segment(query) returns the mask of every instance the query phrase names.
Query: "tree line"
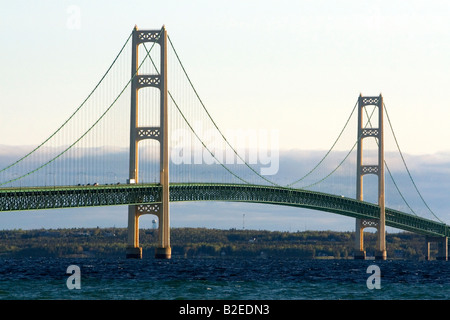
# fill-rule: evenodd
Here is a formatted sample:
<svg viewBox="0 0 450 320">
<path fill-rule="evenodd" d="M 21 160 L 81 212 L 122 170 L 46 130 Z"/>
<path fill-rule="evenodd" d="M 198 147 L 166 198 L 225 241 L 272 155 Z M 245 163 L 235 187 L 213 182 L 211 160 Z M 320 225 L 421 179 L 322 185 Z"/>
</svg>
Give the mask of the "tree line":
<svg viewBox="0 0 450 320">
<path fill-rule="evenodd" d="M 354 232 L 319 231 L 285 232 L 279 231 L 253 230 L 193 228 L 171 228 L 171 235 L 172 257 L 235 257 L 239 256 L 252 257 L 293 257 L 309 259 L 326 258 L 352 258 L 355 239 Z M 0 231 L 0 257 L 116 257 L 121 258 L 125 256 L 127 241 L 127 228 L 69 228 L 65 229 L 6 230 Z M 425 241 L 424 236 L 406 232 L 386 234 L 388 257 L 392 259 L 422 259 L 425 255 Z M 158 229 L 140 229 L 140 240 L 142 246 L 144 258 L 153 257 L 158 241 Z M 368 256 L 373 255 L 376 249 L 376 234 L 366 232 L 364 236 L 365 249 Z"/>
</svg>

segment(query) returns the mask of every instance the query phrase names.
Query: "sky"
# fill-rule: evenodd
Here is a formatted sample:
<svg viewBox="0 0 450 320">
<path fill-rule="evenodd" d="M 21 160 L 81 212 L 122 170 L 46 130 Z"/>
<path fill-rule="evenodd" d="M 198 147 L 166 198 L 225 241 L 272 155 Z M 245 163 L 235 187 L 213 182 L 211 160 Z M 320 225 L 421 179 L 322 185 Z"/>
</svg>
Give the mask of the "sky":
<svg viewBox="0 0 450 320">
<path fill-rule="evenodd" d="M 3 1 L 0 16 L 0 145 L 27 145 L 40 143 L 68 117 L 92 89 L 111 62 L 135 25 L 140 29 L 158 29 L 164 25 L 205 104 L 219 127 L 228 130 L 243 128 L 278 130 L 281 150 L 328 150 L 345 122 L 360 94 L 367 96 L 382 94 L 402 151 L 409 155 L 414 167 L 414 156 L 427 157 L 433 162 L 450 155 L 448 120 L 450 116 L 449 101 L 446 94 L 450 85 L 450 4 L 446 1 L 268 1 L 264 0 L 214 1 L 92 1 Z M 265 209 L 255 206 L 248 210 L 264 215 Z M 235 210 L 236 224 L 241 225 L 242 212 Z M 332 226 L 335 216 L 323 214 L 324 219 Z M 298 224 L 298 229 L 305 227 L 308 212 Z M 192 210 L 202 211 L 202 205 L 196 204 Z M 395 145 L 390 143 L 386 151 L 394 151 Z"/>
</svg>

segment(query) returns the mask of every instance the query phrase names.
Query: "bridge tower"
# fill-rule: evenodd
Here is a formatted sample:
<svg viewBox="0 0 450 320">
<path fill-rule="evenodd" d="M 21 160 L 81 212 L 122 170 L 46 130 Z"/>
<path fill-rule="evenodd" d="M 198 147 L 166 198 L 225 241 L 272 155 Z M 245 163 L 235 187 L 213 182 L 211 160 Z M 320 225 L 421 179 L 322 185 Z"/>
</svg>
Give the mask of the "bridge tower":
<svg viewBox="0 0 450 320">
<path fill-rule="evenodd" d="M 377 228 L 378 239 L 377 240 L 377 250 L 375 254 L 375 258 L 381 260 L 386 260 L 385 223 L 385 185 L 384 162 L 384 148 L 383 125 L 383 99 L 381 93 L 379 96 L 365 97 L 360 95 L 358 101 L 358 129 L 357 152 L 357 181 L 356 196 L 357 200 L 363 201 L 363 176 L 367 174 L 373 174 L 378 176 L 378 204 L 380 208 L 380 214 L 379 219 L 356 219 L 356 224 L 355 228 L 356 238 L 354 259 L 365 259 L 366 253 L 364 249 L 363 236 L 363 230 L 367 227 L 373 227 Z M 378 141 L 378 163 L 368 165 L 363 162 L 363 140 L 369 137 L 375 137 Z M 364 128 L 363 117 L 363 111 L 369 104 L 378 108 L 378 127 Z"/>
<path fill-rule="evenodd" d="M 142 247 L 139 246 L 139 217 L 144 214 L 153 214 L 158 216 L 159 222 L 159 247 L 156 248 L 155 257 L 169 259 L 171 258 L 169 214 L 169 170 L 168 125 L 168 100 L 167 77 L 167 32 L 164 26 L 159 30 L 140 30 L 135 26 L 132 36 L 132 57 L 131 108 L 130 131 L 130 152 L 129 175 L 128 183 L 133 184 L 138 183 L 139 164 L 138 161 L 138 142 L 145 139 L 154 139 L 160 142 L 160 170 L 161 202 L 150 205 L 130 205 L 128 212 L 128 241 L 126 255 L 127 258 L 142 258 Z M 139 126 L 138 115 L 138 91 L 145 87 L 155 87 L 160 89 L 160 123 L 158 127 L 143 127 Z M 138 49 L 139 45 L 146 42 L 153 42 L 160 45 L 160 73 L 153 75 L 142 75 L 138 74 Z"/>
</svg>

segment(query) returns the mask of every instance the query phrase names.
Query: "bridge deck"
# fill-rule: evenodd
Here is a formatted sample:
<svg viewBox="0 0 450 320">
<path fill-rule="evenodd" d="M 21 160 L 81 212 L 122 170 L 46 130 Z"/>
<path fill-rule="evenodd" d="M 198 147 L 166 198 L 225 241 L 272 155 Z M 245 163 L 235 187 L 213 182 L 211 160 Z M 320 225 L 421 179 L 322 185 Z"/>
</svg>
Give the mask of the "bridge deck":
<svg viewBox="0 0 450 320">
<path fill-rule="evenodd" d="M 374 204 L 340 196 L 298 189 L 256 185 L 222 184 L 208 183 L 170 184 L 170 201 L 174 202 L 185 201 L 226 201 L 260 203 L 298 207 L 324 211 L 362 219 L 379 219 L 379 207 Z M 43 209 L 85 207 L 119 205 L 144 204 L 160 202 L 161 187 L 156 184 L 128 184 L 120 185 L 78 186 L 44 187 L 6 188 L 0 189 L 0 211 L 38 210 Z M 386 225 L 399 229 L 432 236 L 450 236 L 450 229 L 448 225 L 402 212 L 394 209 L 386 208 Z"/>
</svg>

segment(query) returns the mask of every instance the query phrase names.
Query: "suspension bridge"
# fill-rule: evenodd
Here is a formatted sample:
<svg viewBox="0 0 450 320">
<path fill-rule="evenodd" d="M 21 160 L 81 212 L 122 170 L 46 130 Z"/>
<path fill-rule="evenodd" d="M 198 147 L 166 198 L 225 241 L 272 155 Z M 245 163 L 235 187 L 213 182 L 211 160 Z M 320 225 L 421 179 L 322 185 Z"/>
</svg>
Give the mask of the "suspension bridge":
<svg viewBox="0 0 450 320">
<path fill-rule="evenodd" d="M 427 249 L 432 241 L 438 243 L 437 259 L 447 260 L 450 227 L 433 212 L 418 189 L 400 148 L 382 96 L 359 96 L 342 130 L 328 151 L 311 167 L 299 165 L 303 171 L 294 179 L 291 171 L 284 176 L 262 174 L 263 169 L 228 138 L 213 119 L 194 86 L 164 26 L 158 30 L 141 30 L 134 28 L 119 51 L 112 63 L 86 98 L 62 124 L 40 144 L 22 152 L 12 151 L 0 162 L 0 211 L 5 212 L 63 208 L 128 205 L 128 242 L 126 256 L 130 258 L 142 258 L 142 249 L 139 244 L 139 216 L 152 213 L 158 217 L 159 239 L 155 254 L 156 258 L 171 258 L 169 202 L 210 201 L 241 202 L 288 206 L 323 211 L 355 218 L 355 259 L 366 259 L 363 230 L 370 227 L 376 228 L 378 237 L 376 259 L 387 259 L 385 236 L 385 226 L 425 235 Z M 398 150 L 397 156 L 416 195 L 412 201 L 408 200 L 385 157 L 384 119 L 386 119 Z M 366 193 L 362 192 L 366 174 L 375 176 L 376 194 L 373 199 L 365 200 Z M 352 130 L 349 141 L 344 140 L 356 110 L 357 117 L 357 134 Z M 348 144 L 347 152 L 336 152 L 339 143 Z M 423 209 L 415 209 L 413 204 L 420 203 Z M 372 149 L 365 143 L 372 140 Z"/>
</svg>

